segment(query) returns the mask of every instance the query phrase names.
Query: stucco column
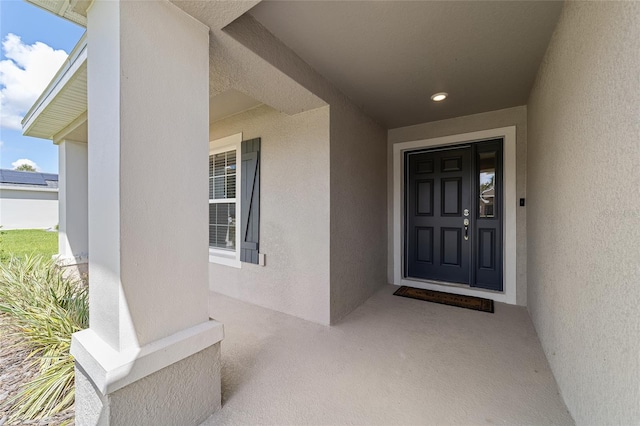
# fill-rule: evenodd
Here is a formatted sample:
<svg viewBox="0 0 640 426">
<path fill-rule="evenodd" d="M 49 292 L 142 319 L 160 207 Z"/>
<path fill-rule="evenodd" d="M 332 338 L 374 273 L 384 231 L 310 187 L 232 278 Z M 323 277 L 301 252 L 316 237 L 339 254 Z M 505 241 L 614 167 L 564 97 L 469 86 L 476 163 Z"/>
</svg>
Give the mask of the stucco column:
<svg viewBox="0 0 640 426">
<path fill-rule="evenodd" d="M 88 154 L 88 196 L 90 328 L 74 335 L 72 349 L 77 365 L 76 424 L 198 424 L 220 406 L 219 343 L 222 338 L 222 325 L 208 318 L 208 105 L 209 53 L 208 28 L 167 1 L 95 1 L 88 13 L 88 132 L 91 145 Z"/>
<path fill-rule="evenodd" d="M 70 266 L 75 265 L 84 272 L 88 258 L 88 206 L 87 143 L 68 140 L 63 140 L 58 143 L 59 151 L 59 235 L 58 242 L 59 248 L 57 258 L 61 264 Z"/>
</svg>

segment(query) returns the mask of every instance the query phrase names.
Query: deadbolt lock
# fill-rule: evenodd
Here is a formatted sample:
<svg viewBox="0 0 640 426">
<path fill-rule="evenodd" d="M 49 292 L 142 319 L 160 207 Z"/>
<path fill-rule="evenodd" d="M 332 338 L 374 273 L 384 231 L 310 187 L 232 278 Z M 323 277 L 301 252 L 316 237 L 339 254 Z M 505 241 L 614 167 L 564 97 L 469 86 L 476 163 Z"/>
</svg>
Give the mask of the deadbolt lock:
<svg viewBox="0 0 640 426">
<path fill-rule="evenodd" d="M 469 211 L 468 209 L 464 209 L 463 213 L 465 217 L 466 216 L 469 216 Z"/>
<path fill-rule="evenodd" d="M 465 218 L 463 222 L 464 226 L 468 226 L 469 224 L 469 219 Z"/>
</svg>

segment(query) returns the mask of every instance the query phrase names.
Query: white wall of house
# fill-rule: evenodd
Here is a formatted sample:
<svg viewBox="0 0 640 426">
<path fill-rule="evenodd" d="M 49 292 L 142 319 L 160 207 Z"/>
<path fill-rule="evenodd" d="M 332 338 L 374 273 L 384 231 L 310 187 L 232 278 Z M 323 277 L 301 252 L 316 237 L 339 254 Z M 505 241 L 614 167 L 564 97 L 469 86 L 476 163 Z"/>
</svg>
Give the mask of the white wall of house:
<svg viewBox="0 0 640 426">
<path fill-rule="evenodd" d="M 516 126 L 516 199 L 526 198 L 527 160 L 527 106 L 521 106 L 511 108 L 416 125 L 388 130 L 387 167 L 387 176 L 388 244 L 387 248 L 388 258 L 388 279 L 390 283 L 394 282 L 393 271 L 393 227 L 394 221 L 399 219 L 393 217 L 393 144 L 428 139 L 511 126 Z M 526 207 L 516 207 L 516 303 L 523 306 L 527 304 L 527 217 Z"/>
<path fill-rule="evenodd" d="M 8 187 L 0 187 L 0 225 L 2 230 L 21 229 L 46 229 L 58 225 L 58 189 L 31 189 Z"/>
<path fill-rule="evenodd" d="M 211 290 L 252 303 L 326 325 L 330 323 L 329 294 L 330 281 L 329 260 L 330 239 L 329 234 L 330 217 L 329 136 L 329 106 L 291 116 L 278 112 L 266 105 L 246 112 L 212 123 L 209 138 L 213 140 L 242 132 L 244 140 L 261 137 L 260 214 L 260 252 L 266 254 L 266 267 L 242 262 L 241 268 L 211 263 L 209 267 L 209 281 Z"/>
<path fill-rule="evenodd" d="M 640 3 L 597 3 L 567 2 L 541 67 L 528 104 L 528 237 L 528 307 L 562 395 L 577 424 L 638 424 L 640 410 L 640 199 Z"/>
</svg>

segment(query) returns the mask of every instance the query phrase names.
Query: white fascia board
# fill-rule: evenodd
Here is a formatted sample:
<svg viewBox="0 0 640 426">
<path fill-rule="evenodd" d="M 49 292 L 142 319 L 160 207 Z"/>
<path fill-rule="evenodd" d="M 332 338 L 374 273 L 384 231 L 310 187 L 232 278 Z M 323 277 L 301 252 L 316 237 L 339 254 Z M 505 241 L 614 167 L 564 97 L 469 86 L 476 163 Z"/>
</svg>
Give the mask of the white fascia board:
<svg viewBox="0 0 640 426">
<path fill-rule="evenodd" d="M 44 192 L 59 192 L 59 188 L 44 187 L 38 188 L 40 187 L 28 186 L 6 185 L 0 185 L 0 190 L 4 191 L 5 190 L 21 191 Z"/>
<path fill-rule="evenodd" d="M 68 57 L 51 81 L 27 113 L 22 121 L 23 133 L 25 135 L 30 136 L 30 132 L 37 123 L 39 116 L 55 99 L 76 76 L 78 72 L 86 66 L 87 58 L 87 40 L 85 32 Z M 65 127 L 70 123 L 64 123 L 61 127 L 61 129 Z"/>
</svg>

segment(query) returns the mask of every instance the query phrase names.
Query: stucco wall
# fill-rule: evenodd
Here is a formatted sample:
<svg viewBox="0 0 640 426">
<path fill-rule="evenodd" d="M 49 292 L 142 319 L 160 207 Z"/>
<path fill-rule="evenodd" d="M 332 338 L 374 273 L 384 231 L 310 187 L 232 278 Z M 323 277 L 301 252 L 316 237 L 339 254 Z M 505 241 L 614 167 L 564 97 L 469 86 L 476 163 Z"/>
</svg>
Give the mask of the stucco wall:
<svg viewBox="0 0 640 426">
<path fill-rule="evenodd" d="M 389 130 L 388 135 L 387 166 L 388 183 L 387 198 L 388 220 L 388 264 L 387 269 L 389 282 L 393 282 L 393 219 L 393 184 L 393 144 L 458 134 L 516 125 L 516 198 L 526 198 L 527 161 L 527 110 L 526 105 L 517 107 L 443 120 Z M 518 305 L 527 305 L 527 220 L 526 207 L 516 207 L 516 300 Z"/>
<path fill-rule="evenodd" d="M 327 80 L 319 74 L 252 17 L 245 14 L 226 27 L 223 34 L 234 39 L 273 67 L 260 74 L 259 78 L 241 82 L 234 67 L 229 77 L 240 91 L 271 105 L 281 111 L 293 114 L 323 103 L 330 105 L 330 166 L 331 186 L 330 190 L 331 224 L 324 232 L 331 235 L 331 321 L 335 322 L 369 297 L 385 280 L 386 214 L 384 194 L 385 188 L 385 173 L 384 148 L 386 137 L 384 129 L 376 124 L 369 118 Z M 259 82 L 267 74 L 270 81 L 268 87 L 263 87 Z M 264 64 L 258 61 L 251 69 L 264 69 Z"/>
<path fill-rule="evenodd" d="M 88 187 L 90 274 L 90 326 L 105 342 L 120 350 L 144 345 L 208 320 L 207 200 L 201 195 L 207 193 L 208 117 L 208 100 L 209 29 L 168 2 L 97 2 L 89 9 L 87 40 L 91 53 L 88 57 L 88 162 L 89 178 Z"/>
<path fill-rule="evenodd" d="M 385 283 L 386 265 L 386 131 L 345 100 L 337 98 L 331 105 L 331 293 L 331 322 L 335 323 L 363 302 Z"/>
<path fill-rule="evenodd" d="M 266 254 L 266 267 L 243 263 L 241 269 L 210 263 L 210 290 L 319 323 L 328 324 L 330 320 L 329 300 L 329 222 L 330 218 L 329 167 L 329 106 L 292 116 L 280 113 L 267 106 L 262 106 L 211 124 L 210 135 L 211 140 L 242 132 L 244 140 L 261 137 L 260 252 Z"/>
<path fill-rule="evenodd" d="M 0 191 L 0 225 L 3 230 L 18 229 L 46 229 L 51 227 L 55 227 L 58 223 L 58 191 L 35 191 L 19 190 L 2 188 Z"/>
<path fill-rule="evenodd" d="M 564 399 L 577 424 L 637 424 L 640 417 L 640 174 L 640 3 L 568 2 L 564 9 L 540 70 L 529 100 L 528 177 L 529 214 L 528 229 L 528 308 Z"/>
<path fill-rule="evenodd" d="M 76 364 L 75 384 L 76 388 L 75 409 L 75 424 L 100 426 L 161 425 L 199 425 L 221 407 L 221 375 L 220 342 L 174 363 L 106 396 L 97 391 L 90 378 L 80 365 Z"/>
</svg>

